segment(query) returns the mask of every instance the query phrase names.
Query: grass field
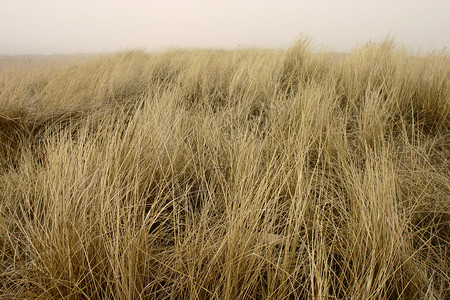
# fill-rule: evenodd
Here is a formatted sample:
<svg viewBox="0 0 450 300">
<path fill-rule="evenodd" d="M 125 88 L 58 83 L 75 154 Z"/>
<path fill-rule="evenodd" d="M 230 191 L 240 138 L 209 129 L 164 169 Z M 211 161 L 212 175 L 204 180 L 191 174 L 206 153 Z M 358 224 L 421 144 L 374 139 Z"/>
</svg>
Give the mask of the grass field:
<svg viewBox="0 0 450 300">
<path fill-rule="evenodd" d="M 161 53 L 125 52 L 30 68 L 6 68 L 0 75 L 0 299 L 225 299 L 450 299 L 450 61 L 447 53 L 412 56 L 389 41 L 363 46 L 344 56 L 312 52 L 307 41 L 299 41 L 287 50 L 172 50 Z"/>
</svg>

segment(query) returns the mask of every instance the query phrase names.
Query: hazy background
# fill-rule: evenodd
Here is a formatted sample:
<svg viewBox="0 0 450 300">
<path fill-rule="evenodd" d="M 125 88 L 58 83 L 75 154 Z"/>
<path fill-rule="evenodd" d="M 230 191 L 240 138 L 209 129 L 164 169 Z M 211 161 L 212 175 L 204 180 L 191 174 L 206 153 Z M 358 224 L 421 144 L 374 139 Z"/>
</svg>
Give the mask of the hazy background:
<svg viewBox="0 0 450 300">
<path fill-rule="evenodd" d="M 154 1 L 128 0 L 0 0 L 0 54 L 48 54 L 93 53 L 138 48 L 157 50 L 173 47 L 285 47 L 295 41 L 300 35 L 312 37 L 314 45 L 319 49 L 325 47 L 334 51 L 350 51 L 353 47 L 370 40 L 377 41 L 389 36 L 413 51 L 441 50 L 450 46 L 450 0 L 381 0 L 377 1 L 335 0 L 294 1 L 288 0 L 230 0 L 226 1 L 204 0 L 183 1 L 179 0 Z"/>
</svg>

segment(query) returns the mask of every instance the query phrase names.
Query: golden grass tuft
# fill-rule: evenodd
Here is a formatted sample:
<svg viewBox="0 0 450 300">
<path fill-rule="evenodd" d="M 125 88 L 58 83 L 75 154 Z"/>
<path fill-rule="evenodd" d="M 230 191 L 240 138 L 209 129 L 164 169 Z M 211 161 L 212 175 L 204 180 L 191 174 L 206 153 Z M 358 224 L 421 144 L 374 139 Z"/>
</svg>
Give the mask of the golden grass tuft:
<svg viewBox="0 0 450 300">
<path fill-rule="evenodd" d="M 436 53 L 421 57 L 410 55 L 389 41 L 366 45 L 343 57 L 311 52 L 308 41 L 299 41 L 288 50 L 177 50 L 152 55 L 138 51 L 117 53 L 43 68 L 8 70 L 0 74 L 0 294 L 6 299 L 291 299 L 315 298 L 398 299 L 448 299 L 450 295 L 450 162 L 450 62 L 447 54 Z"/>
</svg>

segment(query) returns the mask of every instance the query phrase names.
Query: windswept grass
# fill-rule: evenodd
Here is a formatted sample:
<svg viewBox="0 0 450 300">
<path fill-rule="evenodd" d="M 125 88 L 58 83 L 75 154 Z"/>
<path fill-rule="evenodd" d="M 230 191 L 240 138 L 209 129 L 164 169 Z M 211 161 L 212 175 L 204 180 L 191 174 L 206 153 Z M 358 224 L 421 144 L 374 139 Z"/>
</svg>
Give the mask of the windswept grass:
<svg viewBox="0 0 450 300">
<path fill-rule="evenodd" d="M 388 41 L 365 46 L 344 57 L 313 53 L 306 42 L 300 41 L 287 50 L 238 50 L 234 51 L 182 50 L 153 54 L 126 52 L 33 70 L 5 70 L 0 76 L 0 293 L 3 299 L 297 299 L 307 298 L 398 299 L 448 299 L 450 295 L 450 63 L 448 55 L 436 53 L 423 57 L 412 57 Z"/>
</svg>

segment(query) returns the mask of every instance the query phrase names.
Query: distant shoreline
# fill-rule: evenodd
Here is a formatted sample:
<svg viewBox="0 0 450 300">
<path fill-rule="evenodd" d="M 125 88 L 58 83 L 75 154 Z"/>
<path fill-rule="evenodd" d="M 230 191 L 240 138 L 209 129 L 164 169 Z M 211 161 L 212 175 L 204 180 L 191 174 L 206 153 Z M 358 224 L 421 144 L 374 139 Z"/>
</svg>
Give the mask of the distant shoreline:
<svg viewBox="0 0 450 300">
<path fill-rule="evenodd" d="M 45 67 L 60 63 L 69 62 L 78 60 L 82 60 L 98 56 L 105 55 L 109 55 L 114 53 L 105 52 L 107 53 L 98 53 L 66 54 L 30 54 L 8 55 L 4 54 L 0 55 L 0 73 L 4 70 L 25 69 L 33 69 L 39 67 Z M 343 57 L 349 55 L 349 53 L 341 52 L 321 52 L 331 54 L 338 58 Z M 215 50 L 219 51 L 222 49 L 205 49 L 214 51 Z M 179 50 L 188 50 L 182 48 Z M 146 52 L 150 54 L 154 52 L 152 52 Z M 117 51 L 118 53 L 123 51 Z"/>
<path fill-rule="evenodd" d="M 0 55 L 0 71 L 7 69 L 24 68 L 31 68 L 47 66 L 53 64 L 62 62 L 66 62 L 80 59 L 84 59 L 96 56 L 96 54 L 60 54 L 56 55 Z"/>
</svg>

